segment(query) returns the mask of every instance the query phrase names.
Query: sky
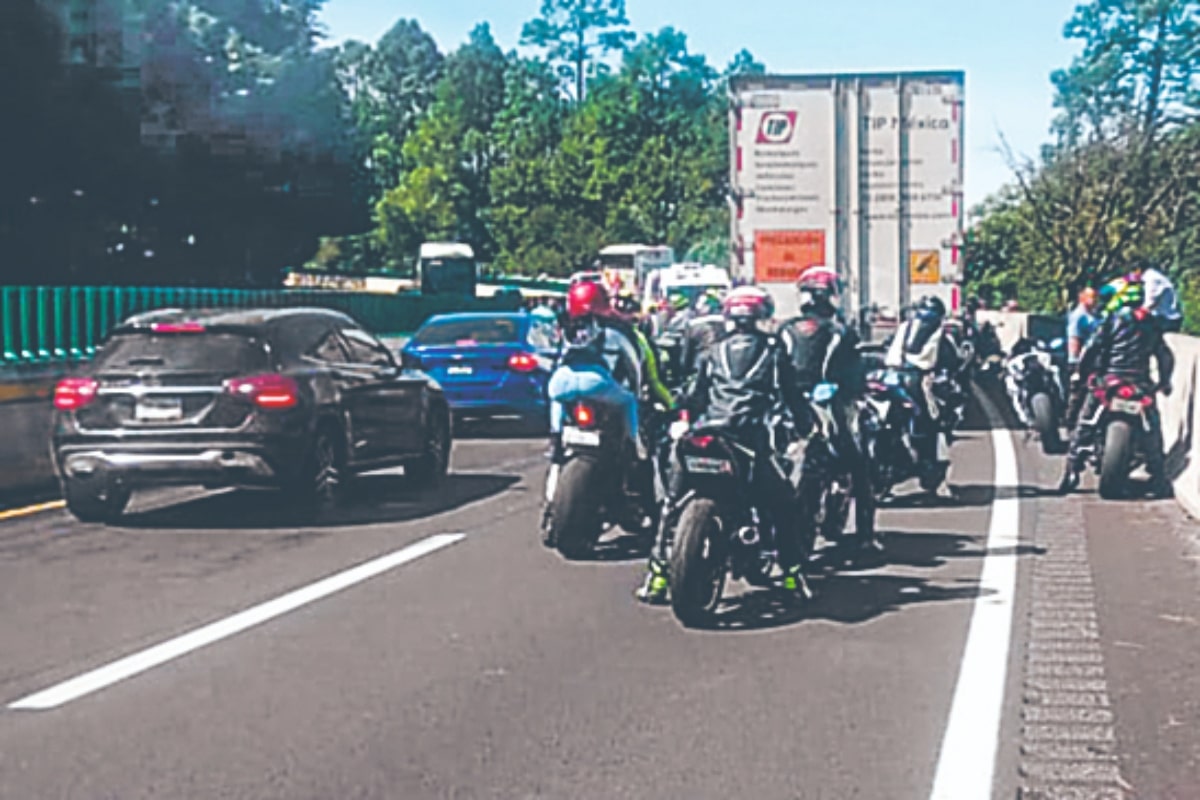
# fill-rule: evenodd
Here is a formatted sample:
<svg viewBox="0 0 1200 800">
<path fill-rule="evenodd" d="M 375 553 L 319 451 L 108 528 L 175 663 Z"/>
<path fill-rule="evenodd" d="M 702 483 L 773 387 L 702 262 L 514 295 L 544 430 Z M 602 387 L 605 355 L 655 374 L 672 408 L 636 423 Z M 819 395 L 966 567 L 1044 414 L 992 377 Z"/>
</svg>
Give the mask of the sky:
<svg viewBox="0 0 1200 800">
<path fill-rule="evenodd" d="M 960 69 L 966 71 L 967 201 L 974 205 L 1009 181 L 1010 172 L 999 150 L 1001 132 L 1018 153 L 1033 155 L 1047 138 L 1053 111 L 1050 72 L 1067 65 L 1080 46 L 1061 37 L 1077 0 L 842 0 L 833 3 L 810 0 L 626 0 L 631 27 L 640 34 L 671 25 L 687 33 L 691 51 L 704 54 L 712 65 L 722 69 L 736 52 L 746 47 L 772 72 L 785 73 Z M 499 44 L 506 49 L 517 47 L 523 23 L 536 15 L 542 0 L 328 0 L 321 18 L 332 43 L 351 38 L 374 43 L 398 18 L 415 18 L 445 53 L 460 45 L 477 22 L 488 21 Z"/>
</svg>

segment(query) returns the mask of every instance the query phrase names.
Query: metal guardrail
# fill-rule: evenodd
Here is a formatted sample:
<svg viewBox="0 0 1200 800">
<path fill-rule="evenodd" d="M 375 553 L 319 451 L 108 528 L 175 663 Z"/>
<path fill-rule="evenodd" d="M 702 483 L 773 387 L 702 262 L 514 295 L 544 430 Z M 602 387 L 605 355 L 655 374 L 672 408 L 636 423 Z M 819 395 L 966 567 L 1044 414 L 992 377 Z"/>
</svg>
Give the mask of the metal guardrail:
<svg viewBox="0 0 1200 800">
<path fill-rule="evenodd" d="M 91 358 L 112 328 L 133 314 L 164 308 L 279 308 L 311 306 L 342 310 L 379 335 L 414 331 L 433 314 L 461 311 L 511 310 L 519 305 L 518 297 L 475 298 L 411 295 L 380 295 L 312 290 L 266 290 L 160 287 L 70 287 L 0 286 L 0 366 L 34 365 Z"/>
</svg>

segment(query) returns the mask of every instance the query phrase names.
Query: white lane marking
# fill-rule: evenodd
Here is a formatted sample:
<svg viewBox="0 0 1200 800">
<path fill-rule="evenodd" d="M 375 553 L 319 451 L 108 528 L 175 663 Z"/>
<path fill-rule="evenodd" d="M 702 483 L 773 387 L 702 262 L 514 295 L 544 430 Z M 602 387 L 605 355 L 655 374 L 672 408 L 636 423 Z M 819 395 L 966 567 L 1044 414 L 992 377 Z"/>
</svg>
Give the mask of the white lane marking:
<svg viewBox="0 0 1200 800">
<path fill-rule="evenodd" d="M 1019 542 L 1020 509 L 1018 496 L 1019 474 L 1013 440 L 994 404 L 980 392 L 976 392 L 994 429 L 990 432 L 994 450 L 996 499 L 992 506 L 985 560 L 952 706 L 937 766 L 931 800 L 981 800 L 992 797 L 996 759 L 1005 693 L 1018 563 L 1014 550 Z M 998 496 L 1009 490 L 1012 496 Z"/>
<path fill-rule="evenodd" d="M 461 534 L 440 534 L 423 540 L 403 549 L 347 570 L 126 657 L 11 703 L 8 709 L 41 711 L 53 709 L 231 636 L 317 601 L 462 541 L 466 537 Z"/>
</svg>

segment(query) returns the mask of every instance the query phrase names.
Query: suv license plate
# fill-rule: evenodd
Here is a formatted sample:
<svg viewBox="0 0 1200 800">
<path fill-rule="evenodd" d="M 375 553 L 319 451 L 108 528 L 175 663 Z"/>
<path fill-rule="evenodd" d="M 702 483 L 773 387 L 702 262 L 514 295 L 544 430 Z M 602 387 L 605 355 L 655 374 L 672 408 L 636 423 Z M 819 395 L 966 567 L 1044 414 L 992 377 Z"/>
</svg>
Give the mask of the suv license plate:
<svg viewBox="0 0 1200 800">
<path fill-rule="evenodd" d="M 563 430 L 562 438 L 565 445 L 596 447 L 600 446 L 601 440 L 601 434 L 597 431 L 587 431 L 572 427 L 568 427 Z"/>
<path fill-rule="evenodd" d="M 182 419 L 183 415 L 182 401 L 178 399 L 153 399 L 145 398 L 136 404 L 135 416 L 138 421 L 153 422 L 176 421 Z"/>
</svg>

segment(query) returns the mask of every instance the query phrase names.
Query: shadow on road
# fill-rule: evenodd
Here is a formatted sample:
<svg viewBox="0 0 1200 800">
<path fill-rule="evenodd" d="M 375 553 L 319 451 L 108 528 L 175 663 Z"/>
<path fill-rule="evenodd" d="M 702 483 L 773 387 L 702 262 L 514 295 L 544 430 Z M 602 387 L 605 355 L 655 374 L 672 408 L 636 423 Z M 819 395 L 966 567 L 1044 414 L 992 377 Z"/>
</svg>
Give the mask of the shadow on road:
<svg viewBox="0 0 1200 800">
<path fill-rule="evenodd" d="M 520 477 L 511 475 L 453 474 L 438 489 L 431 491 L 414 488 L 400 475 L 385 474 L 361 476 L 354 481 L 343 506 L 316 521 L 301 526 L 311 528 L 331 528 L 405 522 L 441 514 L 501 493 L 520 481 Z M 125 516 L 121 523 L 123 527 L 139 529 L 232 529 L 239 530 L 291 528 L 298 526 L 279 505 L 278 496 L 269 492 L 239 491 L 211 496 Z"/>
<path fill-rule="evenodd" d="M 795 606 L 775 591 L 754 590 L 725 601 L 714 624 L 717 630 L 738 631 L 769 630 L 815 620 L 821 620 L 851 625 L 863 623 L 911 605 L 933 603 L 972 601 L 982 593 L 977 579 L 935 582 L 926 577 L 863 572 L 852 567 L 840 572 L 827 561 L 823 564 L 819 554 L 811 581 L 816 597 L 810 604 Z M 981 546 L 981 537 L 961 534 L 922 532 L 889 532 L 884 534 L 885 552 L 878 563 L 891 567 L 937 569 L 952 559 L 982 559 L 989 554 L 1018 558 L 1042 555 L 1045 550 L 1028 544 L 992 551 Z M 989 589 L 984 595 L 995 594 Z"/>
<path fill-rule="evenodd" d="M 943 498 L 916 491 L 892 497 L 879 506 L 883 509 L 891 509 L 966 508 L 991 506 L 996 500 L 1013 498 L 1028 499 L 1057 496 L 1056 487 L 1043 487 L 1027 485 L 997 488 L 990 484 L 951 484 L 952 496 Z"/>
</svg>

